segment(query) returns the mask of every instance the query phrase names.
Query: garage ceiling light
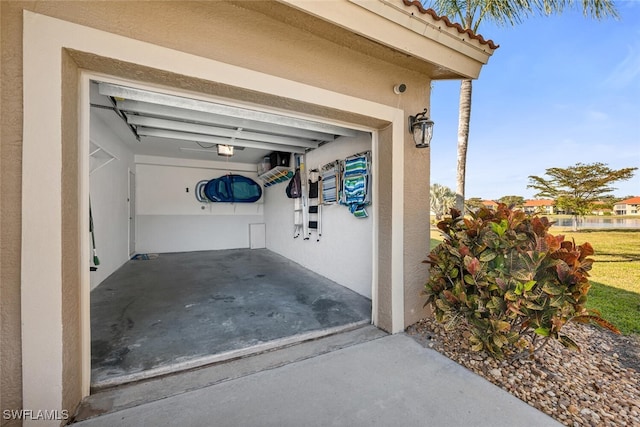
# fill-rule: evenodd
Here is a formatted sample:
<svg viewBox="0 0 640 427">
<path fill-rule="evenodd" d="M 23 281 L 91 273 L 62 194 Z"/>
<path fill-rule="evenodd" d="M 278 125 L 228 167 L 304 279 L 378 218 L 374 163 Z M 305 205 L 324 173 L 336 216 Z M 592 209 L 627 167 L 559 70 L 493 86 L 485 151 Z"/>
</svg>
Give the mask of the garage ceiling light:
<svg viewBox="0 0 640 427">
<path fill-rule="evenodd" d="M 206 148 L 199 148 L 179 147 L 180 152 L 181 151 L 188 152 L 199 152 L 204 153 L 217 154 L 217 145 L 215 145 L 208 149 Z M 236 150 L 237 151 L 241 151 L 244 150 L 244 147 L 240 147 L 234 146 L 234 154 Z M 215 150 L 212 148 L 216 148 Z"/>
<path fill-rule="evenodd" d="M 218 144 L 217 147 L 217 153 L 219 156 L 232 157 L 234 153 L 234 147 L 230 145 L 226 145 Z"/>
</svg>

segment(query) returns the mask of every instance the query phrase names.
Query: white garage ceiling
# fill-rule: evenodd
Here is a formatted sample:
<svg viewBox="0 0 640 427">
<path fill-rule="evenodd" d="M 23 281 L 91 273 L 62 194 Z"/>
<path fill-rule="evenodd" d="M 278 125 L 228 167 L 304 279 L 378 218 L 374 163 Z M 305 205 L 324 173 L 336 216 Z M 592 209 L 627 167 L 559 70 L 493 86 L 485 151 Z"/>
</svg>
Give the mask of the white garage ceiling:
<svg viewBox="0 0 640 427">
<path fill-rule="evenodd" d="M 238 107 L 99 82 L 91 82 L 91 117 L 104 121 L 128 146 L 136 154 L 183 158 L 229 161 L 247 163 L 257 163 L 272 151 L 301 152 L 316 148 L 341 136 L 355 136 L 357 131 L 339 126 L 246 108 Z M 218 155 L 218 145 L 234 146 L 234 155 L 230 157 Z"/>
</svg>

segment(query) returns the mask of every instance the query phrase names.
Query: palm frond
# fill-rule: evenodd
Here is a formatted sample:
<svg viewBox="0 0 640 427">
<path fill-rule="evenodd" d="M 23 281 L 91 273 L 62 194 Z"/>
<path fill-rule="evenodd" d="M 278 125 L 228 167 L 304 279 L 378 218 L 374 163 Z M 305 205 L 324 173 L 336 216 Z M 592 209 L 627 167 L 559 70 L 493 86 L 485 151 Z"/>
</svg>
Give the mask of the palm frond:
<svg viewBox="0 0 640 427">
<path fill-rule="evenodd" d="M 434 9 L 437 14 L 446 16 L 460 23 L 465 28 L 477 33 L 482 22 L 489 21 L 501 26 L 509 25 L 513 26 L 521 23 L 524 19 L 536 14 L 546 16 L 560 14 L 566 9 L 575 8 L 582 9 L 584 15 L 596 19 L 602 19 L 607 17 L 618 18 L 618 13 L 614 4 L 614 0 L 422 0 L 423 7 Z"/>
<path fill-rule="evenodd" d="M 617 19 L 619 16 L 614 4 L 613 0 L 532 0 L 534 9 L 541 14 L 547 16 L 555 14 L 560 14 L 566 9 L 582 9 L 584 16 L 594 18 L 599 20 L 609 17 Z"/>
</svg>

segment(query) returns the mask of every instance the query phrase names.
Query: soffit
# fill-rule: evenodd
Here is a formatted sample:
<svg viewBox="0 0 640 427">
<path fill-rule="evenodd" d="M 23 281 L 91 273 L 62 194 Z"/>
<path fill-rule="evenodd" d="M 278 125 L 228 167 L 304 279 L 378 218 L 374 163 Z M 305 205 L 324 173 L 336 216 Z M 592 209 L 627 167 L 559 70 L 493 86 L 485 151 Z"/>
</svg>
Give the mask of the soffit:
<svg viewBox="0 0 640 427">
<path fill-rule="evenodd" d="M 325 39 L 333 43 L 401 67 L 424 74 L 433 79 L 453 79 L 460 78 L 459 74 L 439 65 L 425 61 L 349 30 L 337 25 L 309 14 L 301 10 L 293 8 L 286 4 L 270 1 L 247 1 L 240 0 L 231 2 L 240 8 L 257 12 L 314 35 Z"/>
<path fill-rule="evenodd" d="M 464 29 L 458 24 L 452 23 L 445 17 L 438 16 L 431 9 L 417 8 L 416 3 L 406 0 L 335 0 L 330 2 L 289 0 L 267 1 L 236 1 L 231 2 L 241 8 L 256 11 L 282 22 L 356 51 L 426 75 L 432 79 L 448 79 L 477 78 L 482 68 L 497 47 L 493 42 Z"/>
</svg>

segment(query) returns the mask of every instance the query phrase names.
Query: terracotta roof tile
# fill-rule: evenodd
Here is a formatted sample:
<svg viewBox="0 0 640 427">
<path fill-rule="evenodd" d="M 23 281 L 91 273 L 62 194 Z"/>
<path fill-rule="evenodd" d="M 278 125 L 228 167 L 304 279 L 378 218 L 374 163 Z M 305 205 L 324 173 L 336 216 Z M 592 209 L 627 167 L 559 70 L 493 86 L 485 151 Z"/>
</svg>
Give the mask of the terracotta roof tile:
<svg viewBox="0 0 640 427">
<path fill-rule="evenodd" d="M 524 204 L 525 207 L 532 207 L 547 206 L 551 206 L 555 205 L 555 204 L 554 200 L 544 199 L 536 199 L 534 200 L 526 200 Z"/>
<path fill-rule="evenodd" d="M 640 204 L 640 196 L 636 196 L 616 203 L 616 205 L 626 204 L 630 204 L 634 205 L 636 204 Z"/>
<path fill-rule="evenodd" d="M 475 33 L 469 29 L 464 29 L 461 25 L 457 23 L 453 23 L 445 16 L 439 16 L 432 8 L 425 9 L 419 1 L 415 0 L 403 0 L 404 6 L 414 6 L 423 14 L 427 14 L 431 16 L 434 20 L 439 21 L 443 21 L 447 27 L 451 27 L 456 29 L 460 34 L 465 33 L 472 39 L 478 40 L 480 44 L 488 45 L 492 49 L 496 49 L 500 46 L 496 44 L 491 40 L 486 40 L 480 35 Z"/>
</svg>

